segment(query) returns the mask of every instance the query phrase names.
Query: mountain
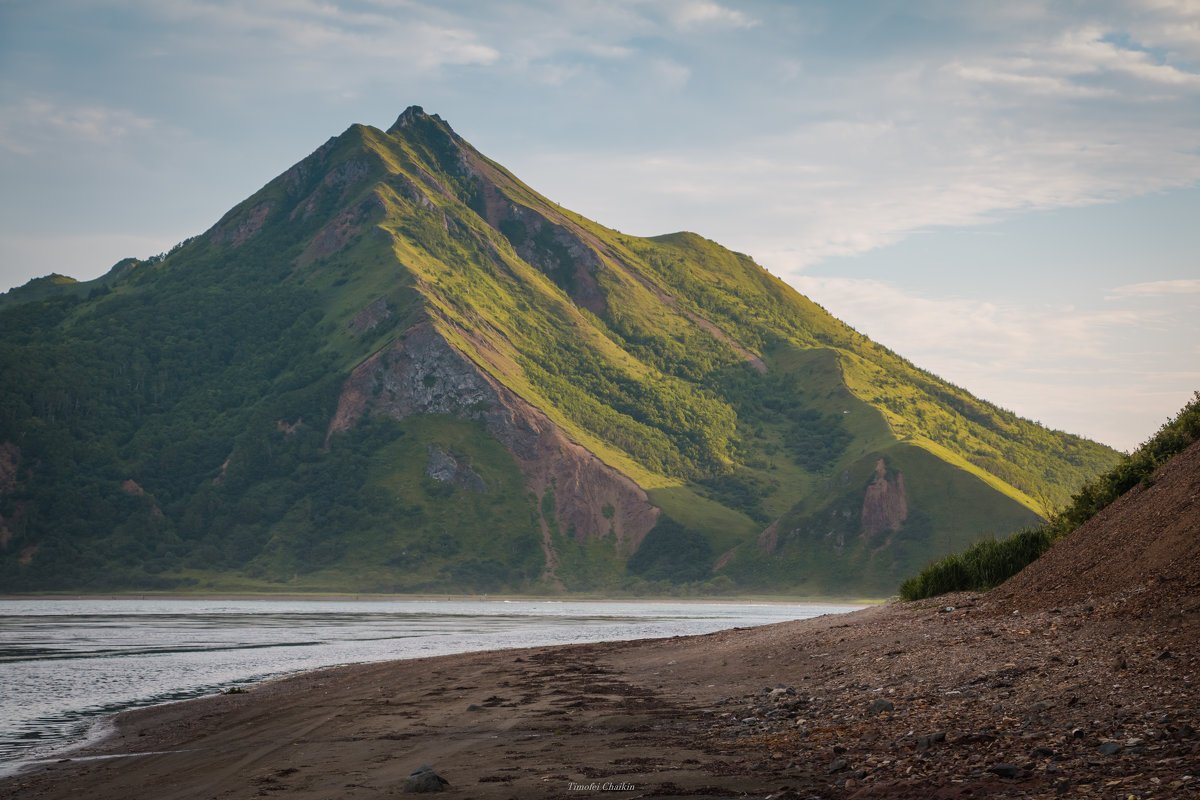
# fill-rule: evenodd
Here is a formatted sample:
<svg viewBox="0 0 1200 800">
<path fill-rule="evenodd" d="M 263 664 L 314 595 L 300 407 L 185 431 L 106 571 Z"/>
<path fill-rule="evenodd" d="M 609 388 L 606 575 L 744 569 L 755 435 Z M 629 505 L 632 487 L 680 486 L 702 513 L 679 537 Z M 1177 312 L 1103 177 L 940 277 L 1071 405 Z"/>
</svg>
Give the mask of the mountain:
<svg viewBox="0 0 1200 800">
<path fill-rule="evenodd" d="M 148 261 L 125 260 L 98 281 L 78 283 L 52 275 L 0 300 L 0 587 L 7 591 L 136 588 L 390 591 L 657 591 L 684 584 L 692 591 L 790 591 L 817 594 L 886 594 L 925 562 L 987 534 L 1002 534 L 1033 522 L 1118 458 L 1112 449 L 1019 418 L 931 375 L 843 324 L 749 259 L 690 232 L 642 239 L 603 227 L 547 200 L 468 144 L 438 117 L 412 106 L 386 131 L 354 124 L 233 209 L 206 232 Z"/>
</svg>

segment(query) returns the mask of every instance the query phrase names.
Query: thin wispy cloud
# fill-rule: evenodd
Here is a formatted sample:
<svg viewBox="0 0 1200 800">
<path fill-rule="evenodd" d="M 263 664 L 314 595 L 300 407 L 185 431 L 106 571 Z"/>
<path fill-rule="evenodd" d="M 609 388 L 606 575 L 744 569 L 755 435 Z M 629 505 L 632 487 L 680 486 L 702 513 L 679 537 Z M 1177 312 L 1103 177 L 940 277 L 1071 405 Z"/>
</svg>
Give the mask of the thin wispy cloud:
<svg viewBox="0 0 1200 800">
<path fill-rule="evenodd" d="M 18 155 L 29 156 L 41 151 L 52 151 L 59 147 L 87 145 L 107 148 L 120 145 L 132 137 L 150 132 L 159 127 L 156 120 L 129 110 L 95 105 L 75 105 L 38 96 L 29 96 L 9 105 L 0 107 L 0 146 Z"/>
<path fill-rule="evenodd" d="M 1134 298 L 1187 297 L 1193 295 L 1200 294 L 1200 279 L 1179 279 L 1144 282 L 1131 284 L 1115 287 L 1106 299 L 1115 300 Z"/>
<path fill-rule="evenodd" d="M 1085 432 L 1126 449 L 1133 448 L 1165 421 L 1166 415 L 1183 404 L 1200 383 L 1200 365 L 1163 346 L 1164 336 L 1191 338 L 1200 335 L 1200 323 L 1188 312 L 1136 305 L 1095 309 L 1039 304 L 996 303 L 970 298 L 930 298 L 881 281 L 843 278 L 803 276 L 796 280 L 798 288 L 864 333 L 915 359 L 919 365 L 996 403 L 1054 427 L 1075 432 Z M 1131 286 L 1124 297 L 1147 296 L 1166 289 L 1162 284 L 1186 284 L 1187 290 L 1200 291 L 1200 281 L 1165 281 Z"/>
<path fill-rule="evenodd" d="M 198 50 L 217 49 L 227 53 L 231 37 L 244 40 L 253 55 L 248 60 L 261 61 L 272 49 L 281 55 L 321 62 L 393 63 L 424 71 L 457 65 L 489 65 L 501 56 L 497 49 L 481 41 L 468 20 L 448 15 L 429 4 L 407 4 L 361 10 L 362 6 L 309 0 L 267 1 L 250 4 L 193 0 L 168 0 L 144 4 L 146 13 L 171 25 L 177 45 Z M 413 16 L 397 16 L 398 10 Z"/>
<path fill-rule="evenodd" d="M 668 16 L 674 24 L 682 28 L 692 28 L 700 26 L 729 26 L 737 28 L 749 28 L 759 24 L 757 20 L 742 11 L 724 6 L 708 0 L 684 0 L 668 4 Z"/>
<path fill-rule="evenodd" d="M 1200 87 L 1200 74 L 1170 64 L 1156 61 L 1147 51 L 1121 46 L 1108 38 L 1115 32 L 1098 27 L 1089 26 L 1064 35 L 1049 54 L 1060 59 L 1057 63 L 1050 61 L 1047 66 L 1078 75 L 1111 73 L 1122 74 L 1147 82 L 1194 88 Z"/>
<path fill-rule="evenodd" d="M 1060 363 L 1087 361 L 1095 367 L 1123 358 L 1113 344 L 1117 339 L 1130 336 L 1130 331 L 1150 324 L 1151 320 L 1133 310 L 1120 308 L 1095 311 L 1066 306 L 1035 304 L 1007 304 L 969 298 L 927 298 L 882 281 L 847 278 L 800 276 L 795 282 L 800 290 L 859 325 L 866 334 L 891 342 L 902 352 L 940 353 L 954 360 L 961 354 L 970 353 L 971 363 L 995 369 L 1032 368 L 1047 359 Z"/>
</svg>

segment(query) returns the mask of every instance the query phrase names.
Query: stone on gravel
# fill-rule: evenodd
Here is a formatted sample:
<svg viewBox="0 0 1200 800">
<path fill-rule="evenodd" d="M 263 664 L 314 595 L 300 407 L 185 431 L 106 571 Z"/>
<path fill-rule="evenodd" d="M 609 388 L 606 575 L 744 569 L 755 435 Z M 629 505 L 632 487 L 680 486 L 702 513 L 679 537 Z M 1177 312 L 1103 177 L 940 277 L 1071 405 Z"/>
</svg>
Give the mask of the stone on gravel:
<svg viewBox="0 0 1200 800">
<path fill-rule="evenodd" d="M 873 716 L 882 713 L 890 713 L 894 712 L 894 704 L 889 700 L 882 698 L 876 698 L 870 705 L 870 712 Z"/>
<path fill-rule="evenodd" d="M 997 763 L 988 768 L 988 771 L 1000 777 L 1014 779 L 1020 777 L 1023 771 L 1021 768 L 1015 765 L 1004 763 Z"/>
<path fill-rule="evenodd" d="M 404 791 L 410 793 L 426 793 L 443 791 L 449 782 L 437 773 L 428 765 L 422 765 L 410 774 L 403 787 Z"/>
<path fill-rule="evenodd" d="M 946 732 L 936 732 L 934 733 L 918 736 L 916 740 L 916 744 L 918 752 L 925 752 L 932 748 L 933 744 L 945 741 L 946 737 Z"/>
<path fill-rule="evenodd" d="M 1110 756 L 1119 753 L 1122 749 L 1122 745 L 1119 743 L 1110 741 L 1102 743 L 1099 748 L 1099 752 L 1103 755 Z"/>
</svg>

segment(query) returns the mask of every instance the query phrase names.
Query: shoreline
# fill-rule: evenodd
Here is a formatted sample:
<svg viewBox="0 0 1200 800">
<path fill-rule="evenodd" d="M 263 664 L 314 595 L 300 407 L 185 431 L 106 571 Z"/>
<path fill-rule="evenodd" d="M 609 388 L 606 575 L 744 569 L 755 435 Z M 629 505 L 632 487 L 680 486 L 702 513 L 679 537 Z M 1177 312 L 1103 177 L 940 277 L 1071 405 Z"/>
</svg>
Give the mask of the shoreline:
<svg viewBox="0 0 1200 800">
<path fill-rule="evenodd" d="M 410 601 L 478 602 L 530 602 L 563 603 L 576 602 L 626 604 L 633 603 L 657 603 L 735 605 L 853 605 L 870 606 L 886 604 L 895 598 L 868 598 L 837 596 L 729 595 L 707 597 L 679 597 L 667 595 L 617 597 L 606 595 L 438 594 L 397 594 L 294 592 L 130 592 L 101 593 L 60 593 L 56 592 L 11 594 L 0 594 L 0 601 L 43 600 L 73 600 L 77 601 L 138 599 L 239 601 L 264 600 L 297 601 L 319 600 L 377 602 Z"/>
<path fill-rule="evenodd" d="M 121 713 L 110 738 L 0 781 L 0 791 L 43 800 L 74 798 L 83 784 L 97 800 L 262 796 L 362 798 L 398 795 L 409 773 L 427 763 L 449 781 L 444 797 L 587 797 L 593 784 L 632 785 L 621 797 L 744 796 L 882 798 L 972 797 L 1103 796 L 1119 787 L 1122 796 L 1169 797 L 1199 789 L 1200 741 L 1189 722 L 1197 705 L 1199 612 L 1173 621 L 1100 618 L 1087 605 L 1027 613 L 981 596 L 959 595 L 932 602 L 876 606 L 845 614 L 683 637 L 491 651 L 329 668 L 275 678 L 238 695 L 219 695 Z"/>
<path fill-rule="evenodd" d="M 26 713 L 17 696 L 0 703 L 0 712 L 7 708 L 13 717 L 5 727 L 4 753 L 0 760 L 0 777 L 23 771 L 27 763 L 51 761 L 83 746 L 94 745 L 97 703 L 107 709 L 99 719 L 107 719 L 124 712 L 204 697 L 236 687 L 242 688 L 330 667 L 479 652 L 499 652 L 520 647 L 604 641 L 623 641 L 705 632 L 723 628 L 746 628 L 817 615 L 851 612 L 860 606 L 799 603 L 615 603 L 610 606 L 592 601 L 573 601 L 560 604 L 495 598 L 491 601 L 419 601 L 385 601 L 379 613 L 400 612 L 405 618 L 441 620 L 444 614 L 472 613 L 483 619 L 507 619 L 511 614 L 533 626 L 505 624 L 506 635 L 499 636 L 485 627 L 475 636 L 459 636 L 447 644 L 443 636 L 398 648 L 350 648 L 330 650 L 314 639 L 314 654 L 300 662 L 268 656 L 258 658 L 242 672 L 225 670 L 218 681 L 197 673 L 183 660 L 165 685 L 157 674 L 154 685 L 164 691 L 147 692 L 133 683 L 116 695 L 74 695 L 73 701 L 44 707 L 50 716 L 40 720 Z M 111 625 L 134 624 L 125 638 L 132 645 L 140 641 L 136 621 L 142 612 L 180 614 L 184 622 L 196 614 L 216 620 L 225 612 L 274 619 L 277 615 L 351 614 L 366 620 L 378 613 L 371 605 L 349 601 L 347 609 L 319 599 L 314 607 L 271 601 L 260 609 L 254 601 L 225 604 L 187 598 L 177 606 L 156 600 L 123 599 L 79 606 L 110 615 Z M 391 625 L 374 634 L 346 634 L 345 644 L 408 636 L 408 624 Z M 79 610 L 72 599 L 68 608 L 57 609 L 52 602 L 38 599 L 25 608 L 35 616 Z M 106 668 L 112 679 L 127 682 L 126 676 L 141 669 L 137 662 L 126 660 Z M 577 629 L 569 620 L 582 616 L 613 620 L 610 624 Z M 237 641 L 259 641 L 254 633 L 257 623 L 250 622 Z M 45 684 L 21 681 L 27 691 L 40 692 Z M 299 631 L 286 640 L 293 645 Z M 679 622 L 662 625 L 659 619 Z M 122 608 L 126 601 L 135 607 Z"/>
</svg>

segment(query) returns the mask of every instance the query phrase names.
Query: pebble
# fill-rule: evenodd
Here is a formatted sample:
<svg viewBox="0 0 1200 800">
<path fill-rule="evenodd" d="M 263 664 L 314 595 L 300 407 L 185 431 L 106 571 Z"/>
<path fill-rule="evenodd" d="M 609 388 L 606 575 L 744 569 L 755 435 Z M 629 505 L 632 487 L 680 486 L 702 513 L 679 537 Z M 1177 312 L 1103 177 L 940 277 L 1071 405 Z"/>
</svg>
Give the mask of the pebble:
<svg viewBox="0 0 1200 800">
<path fill-rule="evenodd" d="M 877 715 L 881 713 L 890 713 L 894 712 L 895 704 L 885 698 L 876 698 L 870 705 L 870 713 L 873 715 Z"/>
<path fill-rule="evenodd" d="M 945 741 L 946 737 L 946 732 L 936 732 L 934 733 L 918 736 L 916 740 L 917 750 L 920 752 L 925 752 L 932 748 L 933 744 Z"/>
</svg>

